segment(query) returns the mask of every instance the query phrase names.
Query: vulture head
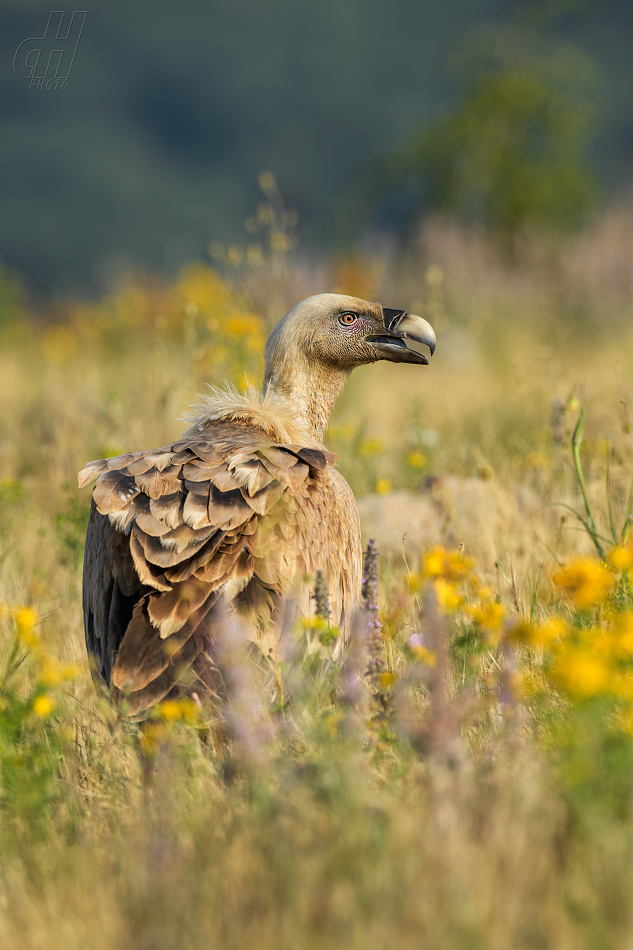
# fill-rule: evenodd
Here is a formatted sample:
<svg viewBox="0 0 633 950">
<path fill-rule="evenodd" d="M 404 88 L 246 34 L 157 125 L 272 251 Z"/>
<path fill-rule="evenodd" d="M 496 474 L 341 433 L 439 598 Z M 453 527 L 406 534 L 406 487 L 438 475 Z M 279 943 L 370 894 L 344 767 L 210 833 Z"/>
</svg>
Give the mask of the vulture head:
<svg viewBox="0 0 633 950">
<path fill-rule="evenodd" d="M 383 360 L 427 365 L 429 360 L 424 355 L 407 347 L 406 340 L 428 345 L 432 356 L 436 343 L 435 333 L 429 323 L 421 317 L 399 310 L 384 308 L 377 304 L 350 296 L 326 293 L 309 297 L 292 308 L 275 326 L 266 344 L 266 380 L 274 373 L 276 365 L 290 355 L 296 359 L 306 358 L 312 365 L 318 362 L 334 367 L 350 370 L 357 366 Z"/>
<path fill-rule="evenodd" d="M 264 392 L 272 391 L 283 395 L 289 399 L 298 415 L 320 439 L 323 435 L 332 406 L 350 373 L 355 367 L 383 360 L 391 362 L 428 365 L 428 357 L 406 344 L 412 342 L 428 346 L 432 356 L 437 341 L 433 329 L 425 319 L 402 310 L 383 308 L 380 304 L 345 295 L 333 294 L 319 294 L 305 299 L 288 312 L 275 326 L 266 344 L 265 357 Z"/>
</svg>

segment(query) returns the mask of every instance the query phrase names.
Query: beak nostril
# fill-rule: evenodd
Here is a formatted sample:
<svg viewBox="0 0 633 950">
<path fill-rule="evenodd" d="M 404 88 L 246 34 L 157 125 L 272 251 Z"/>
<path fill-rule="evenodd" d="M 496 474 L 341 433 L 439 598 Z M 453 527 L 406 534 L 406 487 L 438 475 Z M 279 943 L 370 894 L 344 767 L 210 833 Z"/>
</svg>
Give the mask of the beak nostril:
<svg viewBox="0 0 633 950">
<path fill-rule="evenodd" d="M 396 329 L 399 323 L 399 319 L 406 315 L 406 310 L 387 308 L 382 308 L 385 325 L 387 329 Z"/>
</svg>

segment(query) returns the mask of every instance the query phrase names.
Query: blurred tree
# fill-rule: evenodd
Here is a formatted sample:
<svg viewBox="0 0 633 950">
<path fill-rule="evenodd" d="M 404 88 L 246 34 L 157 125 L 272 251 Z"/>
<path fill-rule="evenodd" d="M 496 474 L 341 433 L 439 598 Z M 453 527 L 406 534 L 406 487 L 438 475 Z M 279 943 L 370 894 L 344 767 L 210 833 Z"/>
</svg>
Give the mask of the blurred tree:
<svg viewBox="0 0 633 950">
<path fill-rule="evenodd" d="M 571 46 L 545 41 L 527 27 L 512 28 L 481 31 L 468 35 L 456 49 L 454 60 L 461 95 L 455 108 L 418 131 L 380 162 L 374 163 L 349 199 L 353 218 L 373 213 L 399 193 L 406 195 L 406 219 L 416 218 L 424 207 L 452 213 L 464 219 L 479 222 L 511 252 L 520 233 L 537 230 L 559 233 L 581 224 L 597 198 L 597 186 L 588 155 L 595 128 L 591 103 L 598 73 L 594 61 Z"/>
</svg>

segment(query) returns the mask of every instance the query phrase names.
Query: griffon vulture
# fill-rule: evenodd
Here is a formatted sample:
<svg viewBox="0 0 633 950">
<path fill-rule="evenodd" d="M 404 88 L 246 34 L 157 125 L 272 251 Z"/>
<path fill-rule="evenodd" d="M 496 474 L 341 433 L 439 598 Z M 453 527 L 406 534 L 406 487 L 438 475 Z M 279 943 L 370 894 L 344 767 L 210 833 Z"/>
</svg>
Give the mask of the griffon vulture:
<svg viewBox="0 0 633 950">
<path fill-rule="evenodd" d="M 97 476 L 86 540 L 83 581 L 83 606 L 86 643 L 95 678 L 107 686 L 115 703 L 124 701 L 128 714 L 142 719 L 156 702 L 213 686 L 214 624 L 220 622 L 220 598 L 247 619 L 264 652 L 273 654 L 289 602 L 304 613 L 310 613 L 310 580 L 321 569 L 328 581 L 333 623 L 342 631 L 334 653 L 339 654 L 360 589 L 362 560 L 359 517 L 355 497 L 322 442 L 332 406 L 354 367 L 380 360 L 425 365 L 428 358 L 405 344 L 411 339 L 435 349 L 435 332 L 423 318 L 349 296 L 322 293 L 300 302 L 278 322 L 265 345 L 265 371 L 262 394 L 215 390 L 194 407 L 190 428 L 174 444 L 88 463 L 79 475 L 80 488 Z"/>
</svg>

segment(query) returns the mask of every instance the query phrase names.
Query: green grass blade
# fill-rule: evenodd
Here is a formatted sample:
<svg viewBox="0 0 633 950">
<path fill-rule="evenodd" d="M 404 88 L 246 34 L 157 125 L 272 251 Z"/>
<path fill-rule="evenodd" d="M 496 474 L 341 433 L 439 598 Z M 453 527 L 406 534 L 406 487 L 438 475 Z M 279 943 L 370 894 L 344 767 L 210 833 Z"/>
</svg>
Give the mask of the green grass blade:
<svg viewBox="0 0 633 950">
<path fill-rule="evenodd" d="M 601 559 L 605 560 L 605 554 L 597 529 L 589 501 L 583 472 L 580 457 L 580 449 L 582 442 L 582 438 L 584 423 L 584 409 L 581 409 L 579 417 L 572 438 L 572 453 L 576 478 L 578 482 L 582 495 L 586 513 L 586 526 L 598 553 Z"/>
</svg>

